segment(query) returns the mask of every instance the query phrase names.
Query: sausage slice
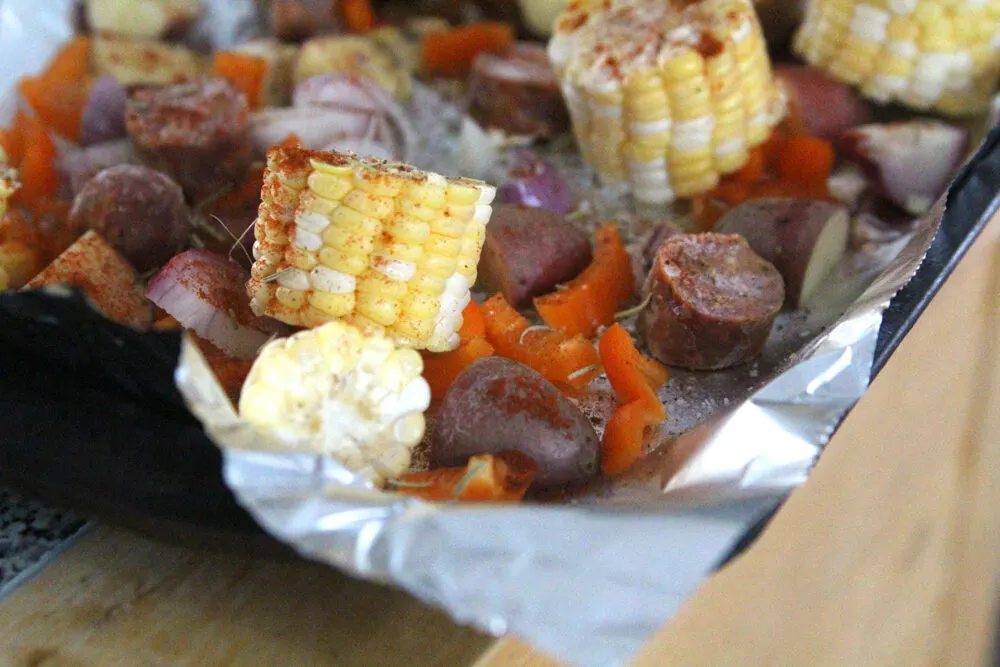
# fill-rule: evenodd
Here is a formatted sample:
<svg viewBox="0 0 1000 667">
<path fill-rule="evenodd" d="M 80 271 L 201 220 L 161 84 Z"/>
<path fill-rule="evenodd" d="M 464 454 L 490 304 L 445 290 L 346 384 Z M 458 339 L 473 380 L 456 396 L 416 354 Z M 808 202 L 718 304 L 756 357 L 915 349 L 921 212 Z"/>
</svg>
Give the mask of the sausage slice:
<svg viewBox="0 0 1000 667">
<path fill-rule="evenodd" d="M 760 354 L 785 297 L 783 278 L 774 266 L 753 252 L 742 236 L 712 233 L 672 236 L 660 247 L 645 285 L 650 301 L 640 315 L 639 324 L 650 353 L 665 364 L 693 369 L 721 369 L 748 362 Z"/>
<path fill-rule="evenodd" d="M 482 53 L 474 61 L 469 88 L 469 115 L 484 127 L 499 129 L 511 135 L 523 135 L 551 138 L 569 130 L 569 117 L 558 83 L 543 46 L 522 42 L 505 55 Z"/>
<path fill-rule="evenodd" d="M 173 177 L 190 197 L 196 200 L 216 193 L 240 181 L 250 164 L 252 157 L 248 123 L 248 105 L 246 96 L 227 81 L 219 77 L 202 77 L 184 83 L 137 91 L 126 105 L 126 126 L 141 159 L 148 165 Z"/>
</svg>

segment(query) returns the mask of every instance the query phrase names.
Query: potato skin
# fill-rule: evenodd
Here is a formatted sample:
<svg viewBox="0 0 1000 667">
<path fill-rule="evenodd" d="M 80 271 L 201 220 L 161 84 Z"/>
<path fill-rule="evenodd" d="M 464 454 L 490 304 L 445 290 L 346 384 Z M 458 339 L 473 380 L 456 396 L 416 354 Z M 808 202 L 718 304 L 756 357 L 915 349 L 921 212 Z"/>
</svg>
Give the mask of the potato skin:
<svg viewBox="0 0 1000 667">
<path fill-rule="evenodd" d="M 589 240 L 585 233 L 557 214 L 544 209 L 511 204 L 504 204 L 494 207 L 479 265 L 479 282 L 481 289 L 492 293 L 499 292 L 515 307 L 527 306 L 533 297 L 548 293 L 558 284 L 572 279 L 590 263 L 592 254 Z"/>
<path fill-rule="evenodd" d="M 806 285 L 810 264 L 815 261 L 834 264 L 842 257 L 846 249 L 849 223 L 847 210 L 843 205 L 825 200 L 768 199 L 747 202 L 729 211 L 719 222 L 717 228 L 720 233 L 738 234 L 744 237 L 754 251 L 777 268 L 785 282 L 786 301 L 790 307 L 797 308 L 808 304 L 812 285 Z M 827 243 L 836 242 L 839 247 L 819 248 L 828 225 L 839 225 L 842 229 L 827 237 Z M 826 274 L 831 267 L 823 267 Z"/>
<path fill-rule="evenodd" d="M 744 238 L 734 234 L 702 233 L 671 237 L 660 248 L 645 285 L 645 292 L 651 299 L 639 317 L 639 325 L 650 353 L 660 361 L 668 365 L 698 370 L 717 370 L 746 363 L 760 354 L 784 300 L 783 280 L 775 267 L 752 251 Z"/>
<path fill-rule="evenodd" d="M 799 111 L 810 134 L 833 141 L 844 131 L 870 121 L 872 117 L 872 108 L 853 87 L 827 78 L 818 69 L 797 65 L 779 65 L 774 68 L 774 76 L 783 83 L 791 105 Z"/>
<path fill-rule="evenodd" d="M 464 466 L 470 457 L 481 454 L 517 450 L 533 458 L 540 468 L 533 487 L 538 489 L 574 486 L 595 478 L 599 469 L 599 440 L 589 420 L 553 385 L 535 371 L 511 360 L 499 357 L 488 357 L 474 362 L 458 376 L 446 394 L 436 418 L 430 448 L 431 467 Z"/>
<path fill-rule="evenodd" d="M 127 259 L 137 271 L 143 272 L 161 265 L 183 248 L 191 231 L 190 216 L 180 187 L 166 175 L 142 166 L 125 164 L 108 168 L 100 172 L 86 183 L 74 200 L 70 215 L 70 226 L 81 232 L 89 229 L 96 232 Z"/>
</svg>

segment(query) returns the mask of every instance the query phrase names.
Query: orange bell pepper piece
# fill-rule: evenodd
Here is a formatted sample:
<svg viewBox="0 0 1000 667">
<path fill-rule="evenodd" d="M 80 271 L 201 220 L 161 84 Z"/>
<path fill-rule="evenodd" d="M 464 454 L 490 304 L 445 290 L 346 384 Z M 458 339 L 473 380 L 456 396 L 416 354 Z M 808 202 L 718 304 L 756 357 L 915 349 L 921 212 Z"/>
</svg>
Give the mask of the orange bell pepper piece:
<svg viewBox="0 0 1000 667">
<path fill-rule="evenodd" d="M 432 399 L 436 401 L 442 399 L 447 390 L 461 372 L 469 365 L 479 359 L 493 355 L 494 349 L 485 338 L 486 334 L 485 318 L 477 303 L 471 300 L 463 311 L 463 324 L 459 330 L 460 346 L 453 351 L 436 354 L 423 351 L 424 368 L 423 375 L 431 390 Z"/>
<path fill-rule="evenodd" d="M 589 340 L 581 336 L 568 337 L 557 331 L 538 329 L 529 331 L 530 323 L 507 303 L 502 295 L 496 294 L 482 305 L 485 322 L 486 338 L 493 347 L 496 354 L 511 359 L 534 369 L 565 392 L 574 393 L 582 389 L 599 374 L 599 360 L 597 352 Z"/>
<path fill-rule="evenodd" d="M 640 402 L 634 402 L 619 407 L 612 415 L 605 428 L 601 443 L 601 468 L 603 475 L 610 477 L 624 473 L 643 457 L 643 441 L 646 428 L 652 425 L 648 416 L 648 408 Z"/>
<path fill-rule="evenodd" d="M 600 341 L 600 357 L 607 376 L 620 405 L 607 424 L 601 443 L 602 473 L 611 476 L 622 473 L 643 456 L 643 440 L 646 428 L 657 425 L 667 418 L 666 410 L 655 393 L 667 380 L 667 371 L 661 364 L 640 354 L 628 332 L 618 323 L 605 332 Z"/>
<path fill-rule="evenodd" d="M 776 170 L 779 159 L 784 149 L 786 138 L 786 133 L 782 128 L 778 127 L 773 129 L 770 135 L 766 141 L 759 145 L 764 156 L 766 165 L 771 171 Z"/>
<path fill-rule="evenodd" d="M 18 111 L 15 116 L 14 123 L 9 129 L 0 129 L 0 146 L 6 157 L 6 161 L 9 166 L 17 167 L 20 163 L 21 158 L 23 154 L 23 144 L 21 132 L 18 127 L 25 113 Z"/>
<path fill-rule="evenodd" d="M 522 499 L 537 474 L 538 466 L 532 458 L 518 451 L 508 451 L 495 455 L 489 454 L 472 457 L 466 467 L 446 468 L 421 472 L 407 473 L 389 483 L 400 494 L 418 497 L 431 501 L 517 502 Z"/>
<path fill-rule="evenodd" d="M 18 84 L 18 90 L 45 125 L 62 136 L 72 141 L 79 140 L 82 112 L 89 96 L 92 79 L 89 69 L 90 57 L 90 42 L 88 37 L 77 37 L 65 45 L 56 55 L 40 76 L 22 78 Z"/>
<path fill-rule="evenodd" d="M 729 206 L 706 195 L 703 195 L 692 198 L 691 207 L 691 216 L 696 230 L 701 231 L 712 231 L 717 223 L 728 210 Z"/>
<path fill-rule="evenodd" d="M 707 198 L 714 200 L 719 201 L 730 207 L 736 206 L 750 198 L 754 184 L 727 179 L 720 182 L 713 190 L 709 191 Z"/>
<path fill-rule="evenodd" d="M 461 340 L 466 341 L 476 338 L 484 338 L 486 335 L 486 328 L 485 317 L 478 304 L 474 301 L 470 301 L 463 311 L 462 316 L 462 325 L 458 332 Z"/>
<path fill-rule="evenodd" d="M 366 33 L 375 28 L 377 24 L 377 18 L 370 0 L 339 0 L 339 5 L 344 25 L 349 32 L 362 34 Z"/>
<path fill-rule="evenodd" d="M 605 372 L 619 402 L 623 404 L 640 401 L 650 405 L 660 416 L 660 421 L 665 418 L 665 411 L 655 393 L 666 383 L 668 376 L 666 368 L 661 364 L 641 354 L 635 346 L 632 337 L 621 325 L 616 323 L 603 334 L 599 343 L 600 357 Z"/>
<path fill-rule="evenodd" d="M 595 236 L 595 249 L 592 263 L 563 289 L 534 299 L 535 308 L 546 324 L 569 336 L 578 335 L 593 337 L 600 327 L 613 324 L 616 311 L 633 295 L 634 278 L 629 257 L 615 225 L 609 224 L 598 230 Z"/>
<path fill-rule="evenodd" d="M 806 135 L 786 138 L 777 162 L 777 172 L 785 180 L 807 186 L 825 186 L 835 162 L 835 152 L 831 143 L 822 139 Z"/>
<path fill-rule="evenodd" d="M 495 22 L 483 22 L 466 25 L 449 30 L 430 32 L 424 36 L 421 48 L 421 62 L 424 73 L 432 76 L 455 77 L 464 77 L 468 74 L 476 57 L 481 53 L 501 54 L 512 46 L 515 38 L 513 27 L 505 23 Z"/>
<path fill-rule="evenodd" d="M 733 181 L 740 183 L 753 184 L 761 180 L 765 175 L 767 167 L 766 157 L 764 150 L 760 145 L 750 150 L 746 164 L 729 177 Z"/>
<path fill-rule="evenodd" d="M 263 105 L 263 85 L 268 66 L 267 61 L 261 57 L 242 53 L 221 51 L 216 53 L 213 60 L 213 73 L 227 80 L 246 95 L 248 103 L 251 109 L 256 109 Z"/>
<path fill-rule="evenodd" d="M 448 352 L 436 354 L 426 352 L 422 353 L 424 364 L 423 376 L 430 388 L 432 399 L 436 401 L 441 400 L 453 382 L 464 369 L 478 359 L 491 356 L 494 352 L 493 347 L 483 337 L 473 337 L 464 342 L 455 350 Z"/>
<path fill-rule="evenodd" d="M 20 129 L 24 150 L 19 166 L 19 179 L 21 186 L 14 194 L 12 202 L 16 205 L 32 208 L 43 200 L 52 197 L 56 194 L 59 185 L 55 162 L 57 155 L 56 147 L 42 121 L 25 114 L 20 119 Z"/>
</svg>

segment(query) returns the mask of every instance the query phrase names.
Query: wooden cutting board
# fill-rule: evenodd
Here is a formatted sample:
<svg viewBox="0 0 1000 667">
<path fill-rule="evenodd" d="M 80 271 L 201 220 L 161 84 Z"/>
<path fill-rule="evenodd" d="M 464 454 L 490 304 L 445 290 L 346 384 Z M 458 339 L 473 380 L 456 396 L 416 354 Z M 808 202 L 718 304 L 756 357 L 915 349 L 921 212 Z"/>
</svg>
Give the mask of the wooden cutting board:
<svg viewBox="0 0 1000 667">
<path fill-rule="evenodd" d="M 1000 220 L 991 223 L 835 437 L 807 485 L 795 493 L 757 544 L 746 554 L 709 581 L 634 661 L 638 665 L 984 665 L 995 621 L 1000 537 Z M 162 545 L 117 529 L 100 526 L 0 605 L 0 665 L 78 667 L 85 665 L 452 665 L 548 667 L 555 662 L 513 639 L 496 642 L 452 623 L 397 591 L 350 579 L 324 567 L 299 563 L 279 563 Z"/>
</svg>

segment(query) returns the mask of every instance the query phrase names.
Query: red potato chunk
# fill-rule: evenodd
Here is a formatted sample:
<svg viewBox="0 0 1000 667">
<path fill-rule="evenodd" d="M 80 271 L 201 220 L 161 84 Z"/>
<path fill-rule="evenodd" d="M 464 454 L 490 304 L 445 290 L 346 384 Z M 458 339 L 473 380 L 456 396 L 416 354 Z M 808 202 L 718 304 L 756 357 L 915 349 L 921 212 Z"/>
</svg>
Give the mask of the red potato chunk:
<svg viewBox="0 0 1000 667">
<path fill-rule="evenodd" d="M 479 284 L 481 289 L 491 293 L 500 292 L 515 308 L 530 304 L 532 298 L 550 292 L 557 284 L 570 280 L 582 271 L 591 261 L 591 247 L 587 235 L 562 217 L 548 210 L 517 205 L 499 205 L 494 208 L 490 223 L 487 227 L 486 240 L 479 265 Z"/>
<path fill-rule="evenodd" d="M 796 65 L 779 65 L 774 68 L 774 75 L 784 86 L 793 110 L 801 115 L 807 130 L 811 135 L 830 140 L 835 139 L 844 131 L 870 121 L 872 117 L 872 107 L 849 85 L 831 80 L 814 68 Z"/>
<path fill-rule="evenodd" d="M 127 97 L 127 90 L 114 76 L 104 75 L 95 80 L 81 116 L 80 145 L 87 146 L 127 138 L 125 124 L 125 108 Z"/>
<path fill-rule="evenodd" d="M 337 4 L 336 0 L 273 0 L 269 3 L 270 9 L 270 21 L 272 32 L 282 40 L 299 41 L 321 34 L 335 32 L 339 24 L 336 12 Z"/>
<path fill-rule="evenodd" d="M 436 419 L 430 449 L 431 467 L 463 466 L 469 458 L 482 454 L 497 454 L 507 451 L 519 451 L 531 457 L 540 467 L 533 488 L 556 488 L 580 484 L 596 476 L 599 468 L 599 441 L 590 422 L 556 387 L 535 371 L 512 360 L 499 357 L 488 357 L 474 362 L 457 377 L 444 398 Z"/>
<path fill-rule="evenodd" d="M 161 265 L 182 249 L 191 232 L 190 216 L 180 187 L 166 175 L 145 167 L 125 164 L 103 170 L 86 183 L 75 198 L 70 214 L 70 227 L 82 231 L 88 229 L 96 231 L 131 263 L 138 271 L 146 271 Z"/>
<path fill-rule="evenodd" d="M 784 286 L 781 276 L 775 267 L 754 253 L 742 236 L 711 233 L 679 235 L 669 239 L 661 246 L 645 286 L 650 301 L 640 314 L 639 325 L 650 353 L 664 364 L 699 370 L 723 369 L 749 362 L 760 354 L 785 297 Z"/>
<path fill-rule="evenodd" d="M 57 284 L 67 284 L 77 287 L 83 291 L 97 309 L 110 319 L 138 329 L 147 329 L 152 321 L 152 311 L 139 286 L 135 272 L 122 256 L 96 232 L 90 230 L 80 238 L 30 281 L 25 285 L 28 289 Z"/>
<path fill-rule="evenodd" d="M 719 222 L 716 228 L 720 233 L 738 234 L 744 237 L 755 252 L 775 266 L 784 278 L 787 303 L 794 308 L 808 306 L 822 281 L 840 261 L 846 251 L 850 234 L 850 219 L 846 208 L 839 204 L 824 200 L 772 199 L 746 202 L 728 212 Z"/>
</svg>

